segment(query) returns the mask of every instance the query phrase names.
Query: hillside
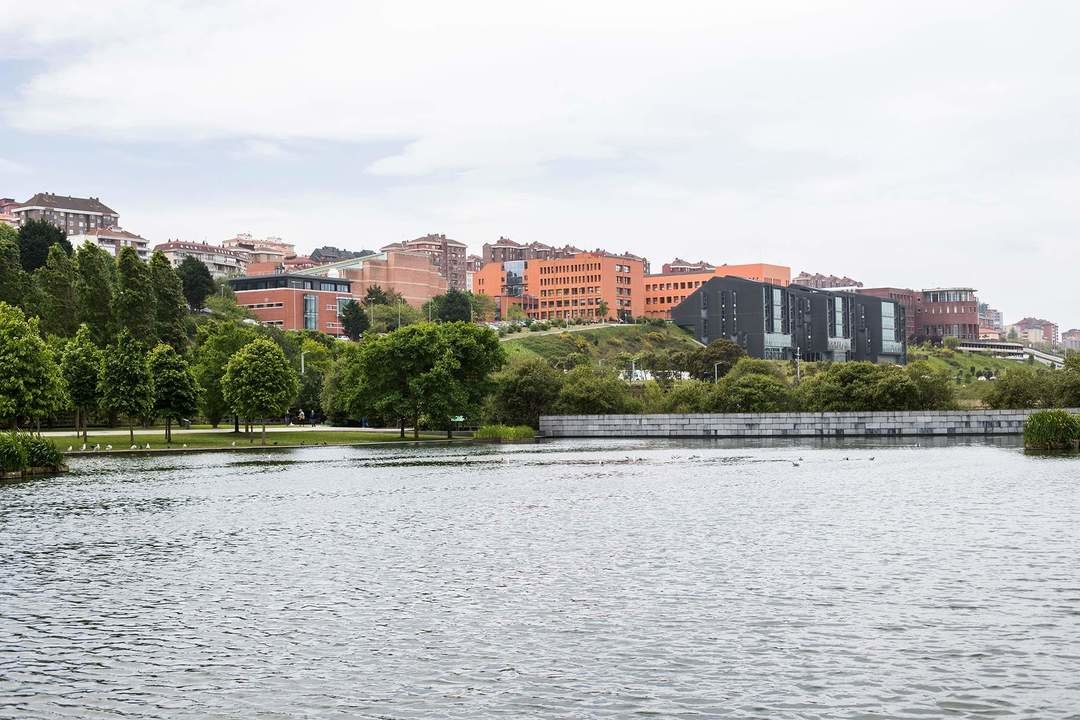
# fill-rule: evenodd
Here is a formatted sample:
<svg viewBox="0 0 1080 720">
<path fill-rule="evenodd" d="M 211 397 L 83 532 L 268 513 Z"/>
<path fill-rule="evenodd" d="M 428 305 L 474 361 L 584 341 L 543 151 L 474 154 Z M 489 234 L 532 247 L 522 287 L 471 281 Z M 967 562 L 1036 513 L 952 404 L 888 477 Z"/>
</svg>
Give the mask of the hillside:
<svg viewBox="0 0 1080 720">
<path fill-rule="evenodd" d="M 700 346 L 688 333 L 670 324 L 661 326 L 651 325 L 613 325 L 585 329 L 573 328 L 569 331 L 553 331 L 542 333 L 531 333 L 527 331 L 507 336 L 504 340 L 504 346 L 510 354 L 535 354 L 550 362 L 557 361 L 572 353 L 579 352 L 588 356 L 592 362 L 612 360 L 621 353 L 636 355 L 643 352 L 660 351 L 670 352 L 691 350 Z"/>
</svg>

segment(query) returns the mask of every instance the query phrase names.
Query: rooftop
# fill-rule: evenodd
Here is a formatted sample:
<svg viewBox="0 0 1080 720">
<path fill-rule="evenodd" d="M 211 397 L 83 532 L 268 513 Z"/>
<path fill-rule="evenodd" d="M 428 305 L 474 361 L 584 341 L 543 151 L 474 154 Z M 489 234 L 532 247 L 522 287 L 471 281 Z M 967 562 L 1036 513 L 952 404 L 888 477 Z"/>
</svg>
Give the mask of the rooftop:
<svg viewBox="0 0 1080 720">
<path fill-rule="evenodd" d="M 16 210 L 23 207 L 39 207 L 72 210 L 82 213 L 93 213 L 115 215 L 116 211 L 103 204 L 99 199 L 94 197 L 86 198 L 81 198 L 69 196 L 56 195 L 52 193 L 37 193 L 28 200 L 15 208 Z"/>
</svg>

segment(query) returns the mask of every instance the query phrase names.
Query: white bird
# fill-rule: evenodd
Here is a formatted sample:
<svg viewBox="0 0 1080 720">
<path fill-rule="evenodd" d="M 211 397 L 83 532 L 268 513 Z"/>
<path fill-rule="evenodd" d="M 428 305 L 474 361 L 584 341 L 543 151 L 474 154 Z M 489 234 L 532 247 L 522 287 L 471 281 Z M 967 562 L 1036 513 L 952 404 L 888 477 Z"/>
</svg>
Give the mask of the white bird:
<svg viewBox="0 0 1080 720">
<path fill-rule="evenodd" d="M 149 443 L 146 443 L 145 448 L 146 449 L 150 449 L 150 447 L 151 447 Z"/>
<path fill-rule="evenodd" d="M 106 450 L 112 450 L 113 448 L 113 446 L 111 444 L 107 444 L 106 446 Z"/>
<path fill-rule="evenodd" d="M 95 444 L 94 448 L 93 449 L 95 452 L 99 450 L 100 450 L 100 444 Z"/>
<path fill-rule="evenodd" d="M 235 447 L 236 446 L 236 442 L 234 440 L 231 444 L 231 446 Z"/>
<path fill-rule="evenodd" d="M 130 447 L 130 449 L 137 449 L 137 445 L 136 444 L 132 444 Z"/>
<path fill-rule="evenodd" d="M 74 447 L 69 445 L 67 449 L 67 452 L 72 452 L 73 448 Z"/>
<path fill-rule="evenodd" d="M 86 443 L 83 443 L 81 447 L 81 451 L 86 451 L 87 447 Z"/>
<path fill-rule="evenodd" d="M 183 448 L 187 448 L 188 446 L 187 444 L 183 444 L 182 446 Z"/>
</svg>

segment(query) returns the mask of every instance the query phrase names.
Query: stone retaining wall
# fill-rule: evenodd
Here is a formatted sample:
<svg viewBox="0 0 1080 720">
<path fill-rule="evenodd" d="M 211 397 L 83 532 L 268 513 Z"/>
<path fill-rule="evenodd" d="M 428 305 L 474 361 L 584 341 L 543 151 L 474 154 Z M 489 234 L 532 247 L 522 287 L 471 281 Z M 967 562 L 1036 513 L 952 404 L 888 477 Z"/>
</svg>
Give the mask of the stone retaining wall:
<svg viewBox="0 0 1080 720">
<path fill-rule="evenodd" d="M 1022 434 L 1025 420 L 1035 410 L 973 410 L 961 411 L 851 412 L 747 414 L 588 415 L 566 416 L 541 416 L 539 433 L 545 437 L 828 437 L 1017 435 Z"/>
</svg>

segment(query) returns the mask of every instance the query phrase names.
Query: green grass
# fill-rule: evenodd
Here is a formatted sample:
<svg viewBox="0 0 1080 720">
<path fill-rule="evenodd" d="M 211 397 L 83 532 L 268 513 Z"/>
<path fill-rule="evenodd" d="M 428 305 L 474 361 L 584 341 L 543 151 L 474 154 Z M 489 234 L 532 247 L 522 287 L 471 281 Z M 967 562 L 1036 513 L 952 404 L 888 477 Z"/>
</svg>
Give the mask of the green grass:
<svg viewBox="0 0 1080 720">
<path fill-rule="evenodd" d="M 908 354 L 908 361 L 926 360 L 936 369 L 944 370 L 951 378 L 961 377 L 962 382 L 955 385 L 958 402 L 965 408 L 978 408 L 983 406 L 985 397 L 993 387 L 993 382 L 977 380 L 975 375 L 970 374 L 973 366 L 978 374 L 988 370 L 998 377 L 1008 370 L 1024 364 L 1016 361 L 993 357 L 979 353 L 972 353 L 941 348 L 911 347 Z"/>
<path fill-rule="evenodd" d="M 691 350 L 699 346 L 690 334 L 670 324 L 661 326 L 647 325 L 623 325 L 541 335 L 524 332 L 512 335 L 504 341 L 504 346 L 510 355 L 521 354 L 531 354 L 540 356 L 549 362 L 557 361 L 572 353 L 582 353 L 588 355 L 592 362 L 613 360 L 619 354 L 625 352 L 633 355 L 648 351 L 682 351 Z"/>
<path fill-rule="evenodd" d="M 196 433 L 174 434 L 171 446 L 165 443 L 163 432 L 135 432 L 135 442 L 142 450 L 148 442 L 152 449 L 180 449 L 186 444 L 188 449 L 208 449 L 238 447 L 259 447 L 261 437 L 257 430 L 251 434 L 219 433 Z M 397 433 L 353 431 L 300 431 L 266 432 L 266 447 L 298 445 L 316 446 L 325 444 L 330 445 L 361 444 L 375 442 L 401 442 Z M 130 449 L 129 435 L 104 435 L 89 433 L 87 443 L 88 449 L 99 443 L 104 453 L 106 446 L 112 444 L 113 452 Z M 70 445 L 78 452 L 83 441 L 65 437 L 50 438 L 63 451 Z M 445 439 L 445 433 L 420 432 L 420 440 Z M 413 440 L 411 431 L 407 431 L 405 443 Z"/>
<path fill-rule="evenodd" d="M 536 432 L 532 427 L 525 425 L 517 426 L 495 425 L 486 425 L 478 428 L 473 435 L 474 439 L 485 441 L 512 441 L 531 440 L 536 437 Z"/>
</svg>

